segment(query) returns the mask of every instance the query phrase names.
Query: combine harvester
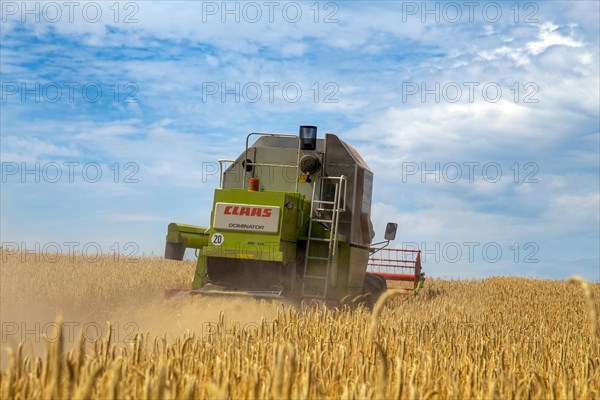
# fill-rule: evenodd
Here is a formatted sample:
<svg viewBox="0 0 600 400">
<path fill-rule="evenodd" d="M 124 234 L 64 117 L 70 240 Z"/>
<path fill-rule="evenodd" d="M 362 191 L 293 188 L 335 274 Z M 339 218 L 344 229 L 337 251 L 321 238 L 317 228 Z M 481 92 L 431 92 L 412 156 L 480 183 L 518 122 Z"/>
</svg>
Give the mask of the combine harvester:
<svg viewBox="0 0 600 400">
<path fill-rule="evenodd" d="M 397 223 L 387 223 L 384 242 L 371 244 L 375 235 L 370 217 L 373 180 L 373 174 L 356 150 L 333 134 L 326 134 L 324 139 L 318 139 L 316 126 L 301 126 L 299 135 L 258 133 L 250 133 L 246 139 L 246 148 L 236 160 L 219 160 L 220 187 L 216 189 L 209 227 L 169 223 L 164 258 L 182 261 L 186 249 L 195 249 L 197 264 L 191 290 L 172 289 L 166 295 L 197 294 L 245 295 L 259 297 L 314 301 L 332 306 L 357 300 L 371 307 L 387 286 L 386 280 L 398 280 L 412 283 L 407 290 L 416 291 L 422 286 L 425 274 L 421 272 L 420 251 L 385 248 L 396 235 Z"/>
</svg>

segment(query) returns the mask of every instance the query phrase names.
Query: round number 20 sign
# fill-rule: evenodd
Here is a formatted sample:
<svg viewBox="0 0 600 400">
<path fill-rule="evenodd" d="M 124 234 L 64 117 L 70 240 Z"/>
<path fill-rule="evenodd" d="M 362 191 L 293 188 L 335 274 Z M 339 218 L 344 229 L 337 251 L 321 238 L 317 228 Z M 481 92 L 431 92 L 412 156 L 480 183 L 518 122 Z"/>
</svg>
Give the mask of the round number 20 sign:
<svg viewBox="0 0 600 400">
<path fill-rule="evenodd" d="M 211 241 L 213 245 L 218 246 L 222 245 L 224 242 L 224 236 L 220 233 L 216 233 L 212 235 Z"/>
</svg>

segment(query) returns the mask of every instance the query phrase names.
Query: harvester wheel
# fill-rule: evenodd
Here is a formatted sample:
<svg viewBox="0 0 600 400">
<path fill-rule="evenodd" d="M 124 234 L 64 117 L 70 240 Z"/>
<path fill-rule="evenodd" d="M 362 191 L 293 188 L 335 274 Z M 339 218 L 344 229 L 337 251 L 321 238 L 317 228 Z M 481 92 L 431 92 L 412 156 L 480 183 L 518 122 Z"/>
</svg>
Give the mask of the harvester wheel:
<svg viewBox="0 0 600 400">
<path fill-rule="evenodd" d="M 387 288 L 387 284 L 385 278 L 376 274 L 366 273 L 363 287 L 364 303 L 368 308 L 372 310 L 375 304 L 381 295 Z"/>
</svg>

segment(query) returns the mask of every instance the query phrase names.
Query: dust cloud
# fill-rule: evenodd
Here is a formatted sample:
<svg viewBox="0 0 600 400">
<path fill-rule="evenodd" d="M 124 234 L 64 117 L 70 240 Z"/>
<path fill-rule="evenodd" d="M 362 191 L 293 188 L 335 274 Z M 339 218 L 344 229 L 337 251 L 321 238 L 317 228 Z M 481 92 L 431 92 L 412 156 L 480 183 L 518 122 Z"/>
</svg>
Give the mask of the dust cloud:
<svg viewBox="0 0 600 400">
<path fill-rule="evenodd" d="M 62 259 L 51 263 L 29 256 L 2 253 L 2 262 L 0 270 L 0 315 L 2 348 L 0 352 L 0 368 L 7 368 L 7 349 L 15 349 L 20 342 L 24 342 L 24 356 L 43 357 L 47 342 L 57 340 L 58 317 L 62 320 L 64 345 L 67 350 L 76 347 L 81 334 L 90 346 L 94 341 L 108 336 L 110 322 L 112 341 L 127 347 L 134 339 L 136 334 L 147 334 L 151 337 L 164 337 L 168 342 L 188 332 L 205 339 L 216 332 L 216 324 L 222 319 L 227 332 L 256 328 L 262 323 L 272 323 L 279 310 L 289 307 L 289 303 L 273 300 L 263 300 L 250 297 L 198 295 L 166 299 L 163 290 L 175 288 L 188 289 L 195 266 L 189 262 L 176 262 L 154 258 L 140 259 L 135 263 L 127 265 L 112 260 L 108 257 L 92 263 L 82 259 Z"/>
</svg>

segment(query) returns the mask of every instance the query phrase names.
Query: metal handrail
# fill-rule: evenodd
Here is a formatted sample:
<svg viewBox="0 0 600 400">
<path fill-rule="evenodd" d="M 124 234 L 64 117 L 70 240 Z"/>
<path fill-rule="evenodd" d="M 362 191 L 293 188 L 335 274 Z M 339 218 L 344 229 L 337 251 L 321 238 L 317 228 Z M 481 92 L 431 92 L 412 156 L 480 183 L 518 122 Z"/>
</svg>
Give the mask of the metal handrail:
<svg viewBox="0 0 600 400">
<path fill-rule="evenodd" d="M 333 256 L 334 260 L 337 253 L 337 234 L 339 227 L 339 215 L 340 211 L 345 211 L 346 207 L 346 186 L 347 178 L 343 175 L 337 177 L 323 177 L 326 179 L 339 180 L 339 183 L 337 183 L 339 190 L 336 190 L 334 196 L 334 206 L 333 215 L 332 215 L 335 219 L 334 226 L 331 227 L 331 235 L 335 235 L 334 241 L 330 241 L 330 252 L 331 250 L 331 246 L 333 246 L 332 258 Z M 340 201 L 343 200 L 344 207 L 340 209 Z M 343 194 L 342 191 L 342 186 L 343 188 Z"/>
<path fill-rule="evenodd" d="M 341 212 L 346 210 L 347 184 L 348 178 L 344 175 L 340 175 L 342 176 L 323 176 L 319 178 L 322 180 L 328 179 L 333 180 L 337 180 L 341 183 L 339 183 L 340 187 L 340 192 L 343 190 L 343 196 L 342 194 L 343 202 L 343 207 L 339 208 L 339 205 L 336 204 L 336 199 L 331 203 L 337 206 Z M 325 203 L 324 201 L 320 201 L 321 203 Z M 343 185 L 343 189 L 342 188 Z"/>
<path fill-rule="evenodd" d="M 235 162 L 235 160 L 221 159 L 218 160 L 219 166 L 219 189 L 223 189 L 224 177 L 223 164 L 227 163 L 231 163 Z"/>
<path fill-rule="evenodd" d="M 298 143 L 297 154 L 297 161 L 296 165 L 277 164 L 273 163 L 257 163 L 251 162 L 245 165 L 260 166 L 270 166 L 288 168 L 296 168 L 296 176 L 299 176 L 298 172 L 300 161 L 301 142 L 299 136 L 295 135 L 287 134 L 279 134 L 256 132 L 251 132 L 246 136 L 245 160 L 248 160 L 248 150 L 249 140 L 251 136 L 255 135 L 275 137 L 288 137 L 297 139 Z M 246 189 L 246 185 L 245 187 L 246 180 L 242 178 L 242 189 Z M 295 191 L 298 192 L 298 179 L 296 179 L 295 186 L 296 184 Z"/>
</svg>

